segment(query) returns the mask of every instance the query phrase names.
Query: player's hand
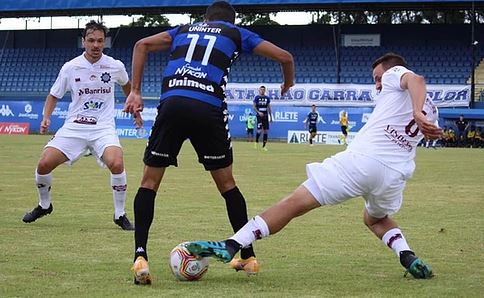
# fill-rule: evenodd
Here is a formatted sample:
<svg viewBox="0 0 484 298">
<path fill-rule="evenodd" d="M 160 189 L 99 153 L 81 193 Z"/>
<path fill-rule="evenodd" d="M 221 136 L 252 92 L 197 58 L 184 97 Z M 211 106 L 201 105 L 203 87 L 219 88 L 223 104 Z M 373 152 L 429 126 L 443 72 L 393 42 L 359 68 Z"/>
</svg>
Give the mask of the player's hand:
<svg viewBox="0 0 484 298">
<path fill-rule="evenodd" d="M 293 85 L 294 87 L 294 83 L 285 83 L 285 82 L 281 84 L 281 95 L 284 95 Z"/>
<path fill-rule="evenodd" d="M 426 116 L 422 113 L 414 113 L 414 118 L 420 130 L 424 135 L 427 138 L 432 140 L 441 138 L 442 136 L 443 130 L 439 127 L 437 126 L 433 123 L 427 120 Z"/>
<path fill-rule="evenodd" d="M 134 118 L 134 122 L 135 128 L 139 128 L 143 127 L 144 122 L 143 120 L 140 112 L 135 112 L 133 115 Z"/>
<path fill-rule="evenodd" d="M 258 112 L 258 114 L 261 118 L 262 117 L 265 115 L 261 112 Z"/>
<path fill-rule="evenodd" d="M 126 99 L 123 111 L 134 115 L 138 114 L 142 111 L 143 111 L 144 106 L 142 97 L 140 93 L 131 91 L 127 98 Z"/>
<path fill-rule="evenodd" d="M 51 123 L 50 119 L 45 119 L 45 118 L 41 121 L 40 128 L 40 133 L 42 134 L 46 134 L 48 131 L 48 129 Z"/>
</svg>

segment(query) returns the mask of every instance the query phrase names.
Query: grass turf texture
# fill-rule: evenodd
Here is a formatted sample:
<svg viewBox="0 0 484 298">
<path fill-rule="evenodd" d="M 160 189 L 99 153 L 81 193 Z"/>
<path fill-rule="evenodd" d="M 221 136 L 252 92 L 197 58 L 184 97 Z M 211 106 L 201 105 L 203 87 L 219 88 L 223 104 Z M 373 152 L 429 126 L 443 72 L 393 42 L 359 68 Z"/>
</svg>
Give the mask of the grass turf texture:
<svg viewBox="0 0 484 298">
<path fill-rule="evenodd" d="M 395 254 L 368 231 L 362 222 L 363 199 L 355 199 L 338 206 L 320 208 L 292 222 L 281 233 L 254 244 L 262 269 L 258 276 L 249 278 L 245 274 L 228 269 L 227 265 L 211 260 L 209 270 L 202 280 L 197 282 L 178 282 L 171 274 L 168 264 L 168 256 L 171 249 L 180 242 L 201 239 L 219 240 L 231 235 L 224 203 L 209 175 L 198 162 L 190 144 L 185 143 L 179 158 L 179 168 L 169 168 L 157 196 L 155 215 L 148 246 L 154 283 L 151 287 L 134 286 L 130 269 L 133 255 L 133 233 L 122 231 L 112 221 L 113 211 L 109 172 L 99 168 L 92 157 L 81 158 L 73 167 L 61 166 L 54 171 L 53 197 L 54 213 L 31 224 L 24 224 L 21 220 L 23 215 L 38 204 L 33 172 L 41 151 L 50 136 L 0 136 L 0 194 L 2 206 L 0 220 L 0 297 L 221 297 L 322 297 L 326 296 L 377 297 L 478 297 L 484 290 L 484 224 L 484 151 L 477 149 L 419 149 L 417 155 L 417 171 L 407 185 L 403 207 L 394 218 L 398 221 L 410 245 L 423 259 L 431 264 L 436 275 L 432 280 L 416 280 L 402 277 L 404 272 Z M 304 164 L 319 161 L 341 150 L 342 146 L 310 146 L 268 142 L 269 153 L 256 150 L 248 142 L 234 142 L 234 173 L 239 187 L 248 201 L 249 215 L 253 216 L 291 192 L 305 179 Z M 128 177 L 128 194 L 127 209 L 129 218 L 134 220 L 132 205 L 141 177 L 144 140 L 122 140 Z"/>
</svg>

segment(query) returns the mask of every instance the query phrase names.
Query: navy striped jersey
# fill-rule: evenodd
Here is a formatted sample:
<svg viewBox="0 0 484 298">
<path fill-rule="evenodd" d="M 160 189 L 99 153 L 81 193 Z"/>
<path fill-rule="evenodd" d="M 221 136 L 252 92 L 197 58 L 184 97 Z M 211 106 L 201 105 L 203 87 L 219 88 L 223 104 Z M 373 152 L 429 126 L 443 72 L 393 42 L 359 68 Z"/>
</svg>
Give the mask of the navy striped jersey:
<svg viewBox="0 0 484 298">
<path fill-rule="evenodd" d="M 316 126 L 317 124 L 319 115 L 318 112 L 312 112 L 312 111 L 308 113 L 307 117 L 307 121 L 309 125 L 310 126 Z"/>
<path fill-rule="evenodd" d="M 227 22 L 217 21 L 215 22 L 204 22 L 179 26 L 167 31 L 172 38 L 172 43 L 169 61 L 163 73 L 161 96 L 160 101 L 172 96 L 181 96 L 199 100 L 220 107 L 225 100 L 224 90 L 226 86 L 231 65 L 241 53 L 252 53 L 253 49 L 263 41 L 258 35 L 250 31 L 236 26 Z"/>
<path fill-rule="evenodd" d="M 269 114 L 268 113 L 267 107 L 270 103 L 270 99 L 268 96 L 264 95 L 265 96 L 256 95 L 253 101 L 253 102 L 255 105 L 257 111 L 261 112 L 265 115 Z"/>
</svg>

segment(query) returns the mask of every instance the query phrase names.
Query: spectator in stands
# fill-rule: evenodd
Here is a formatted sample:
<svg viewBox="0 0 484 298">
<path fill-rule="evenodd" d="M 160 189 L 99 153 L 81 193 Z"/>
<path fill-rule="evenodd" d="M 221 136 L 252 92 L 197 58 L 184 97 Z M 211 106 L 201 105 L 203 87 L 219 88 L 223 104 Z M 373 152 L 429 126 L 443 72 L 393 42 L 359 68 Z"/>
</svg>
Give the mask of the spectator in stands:
<svg viewBox="0 0 484 298">
<path fill-rule="evenodd" d="M 343 110 L 340 114 L 339 121 L 341 128 L 342 135 L 340 137 L 338 141 L 338 142 L 342 142 L 345 145 L 347 145 L 348 127 L 348 117 L 347 112 Z"/>
<path fill-rule="evenodd" d="M 391 249 L 397 254 L 403 267 L 416 278 L 432 278 L 432 269 L 413 253 L 397 223 L 389 217 L 400 209 L 406 180 L 414 173 L 416 146 L 423 136 L 433 139 L 441 136 L 442 130 L 434 124 L 437 119 L 437 109 L 431 101 L 426 98 L 426 87 L 424 78 L 408 69 L 405 60 L 399 55 L 389 53 L 377 59 L 373 64 L 373 76 L 376 88 L 379 92 L 374 110 L 367 123 L 357 134 L 346 150 L 326 159 L 321 163 L 312 163 L 305 166 L 308 177 L 292 194 L 254 218 L 228 240 L 219 242 L 205 241 L 190 242 L 186 247 L 193 254 L 204 257 L 213 256 L 227 263 L 239 249 L 248 245 L 257 240 L 279 232 L 293 219 L 321 206 L 337 204 L 362 195 L 365 200 L 364 221 L 368 228 Z"/>
<path fill-rule="evenodd" d="M 272 114 L 270 102 L 270 98 L 265 95 L 266 90 L 266 86 L 259 86 L 259 95 L 256 95 L 253 101 L 253 106 L 256 113 L 257 119 L 257 125 L 256 142 L 253 147 L 257 149 L 260 136 L 263 130 L 263 140 L 262 151 L 268 151 L 266 146 L 268 138 L 269 122 L 272 122 Z"/>
<path fill-rule="evenodd" d="M 256 116 L 253 115 L 250 111 L 247 117 L 246 124 L 247 142 L 253 142 L 254 136 L 254 128 L 256 124 Z"/>
<path fill-rule="evenodd" d="M 466 134 L 465 134 L 469 124 L 467 120 L 465 120 L 463 115 L 460 115 L 458 120 L 455 121 L 455 122 L 457 129 L 457 145 L 460 146 L 465 146 Z"/>
<path fill-rule="evenodd" d="M 319 121 L 319 114 L 316 110 L 316 105 L 313 104 L 311 107 L 311 110 L 304 121 L 305 127 L 309 129 L 309 142 L 310 146 L 313 146 L 313 140 L 317 133 L 317 124 Z"/>
<path fill-rule="evenodd" d="M 65 63 L 60 72 L 46 99 L 43 118 L 40 127 L 41 134 L 47 133 L 51 122 L 50 118 L 59 99 L 70 91 L 72 102 L 69 106 L 67 117 L 64 124 L 45 147 L 36 169 L 35 177 L 39 198 L 39 205 L 23 217 L 23 222 L 30 223 L 54 211 L 51 201 L 52 171 L 63 163 L 73 164 L 88 149 L 95 155 L 101 165 L 107 166 L 111 173 L 111 183 L 114 205 L 114 222 L 124 230 L 135 229 L 126 216 L 125 207 L 127 183 L 123 160 L 123 152 L 115 129 L 114 114 L 114 93 L 115 83 L 121 85 L 124 93 L 129 94 L 131 86 L 124 64 L 103 53 L 107 28 L 101 23 L 90 21 L 86 25 L 82 35 L 82 42 L 85 49 L 83 54 Z M 140 112 L 136 112 L 137 126 L 142 126 Z"/>
<path fill-rule="evenodd" d="M 204 21 L 199 23 L 184 25 L 139 40 L 134 47 L 132 70 L 132 90 L 126 101 L 125 112 L 138 113 L 143 109 L 143 101 L 140 90 L 144 64 L 149 53 L 163 51 L 171 51 L 170 60 L 164 70 L 162 82 L 161 99 L 158 112 L 144 156 L 144 170 L 141 186 L 136 195 L 134 204 L 135 220 L 135 261 L 132 268 L 136 284 L 151 284 L 151 277 L 147 260 L 147 245 L 149 230 L 152 223 L 156 193 L 163 178 L 166 167 L 177 164 L 177 156 L 184 140 L 189 139 L 198 155 L 199 161 L 211 174 L 220 193 L 225 200 L 228 216 L 234 232 L 238 230 L 248 221 L 245 199 L 236 185 L 232 172 L 233 157 L 231 140 L 228 128 L 228 114 L 224 91 L 227 81 L 228 72 L 239 53 L 253 53 L 275 60 L 281 64 L 283 80 L 280 93 L 285 94 L 294 83 L 294 65 L 293 56 L 288 52 L 263 39 L 256 34 L 240 27 L 235 26 L 235 9 L 226 1 L 216 1 L 207 8 Z M 257 274 L 259 266 L 251 246 L 241 251 L 241 259 L 237 259 L 231 264 L 234 269 L 244 271 L 249 274 Z"/>
</svg>

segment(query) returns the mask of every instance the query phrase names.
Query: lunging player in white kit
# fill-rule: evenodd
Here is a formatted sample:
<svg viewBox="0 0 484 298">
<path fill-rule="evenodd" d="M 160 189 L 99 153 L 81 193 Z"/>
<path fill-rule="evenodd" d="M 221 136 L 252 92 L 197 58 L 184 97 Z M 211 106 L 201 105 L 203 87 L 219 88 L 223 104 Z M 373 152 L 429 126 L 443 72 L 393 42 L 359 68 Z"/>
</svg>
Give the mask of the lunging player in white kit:
<svg viewBox="0 0 484 298">
<path fill-rule="evenodd" d="M 65 63 L 60 72 L 46 99 L 43 118 L 40 129 L 41 134 L 46 134 L 51 123 L 50 118 L 58 100 L 70 91 L 72 101 L 69 106 L 67 117 L 64 124 L 46 146 L 38 163 L 35 175 L 39 198 L 39 205 L 23 217 L 24 222 L 29 223 L 52 212 L 53 208 L 51 200 L 52 171 L 62 163 L 72 164 L 83 155 L 84 151 L 88 149 L 93 153 L 101 164 L 107 166 L 111 173 L 111 183 L 114 205 L 114 222 L 124 230 L 135 230 L 127 217 L 125 211 L 126 192 L 127 184 L 123 160 L 123 154 L 119 140 L 115 130 L 114 113 L 114 83 L 120 84 L 125 95 L 130 93 L 131 85 L 124 64 L 120 61 L 103 54 L 107 29 L 102 23 L 91 21 L 85 27 L 82 40 L 85 50 L 83 54 Z M 138 113 L 136 126 L 141 126 L 141 118 Z"/>
<path fill-rule="evenodd" d="M 364 222 L 371 231 L 399 256 L 401 264 L 416 278 L 432 278 L 432 269 L 412 252 L 395 220 L 389 217 L 400 209 L 406 180 L 410 178 L 415 168 L 414 160 L 417 145 L 424 135 L 432 139 L 438 138 L 442 133 L 441 129 L 435 125 L 437 110 L 431 101 L 426 98 L 426 86 L 424 78 L 409 70 L 403 57 L 389 52 L 375 61 L 373 65 L 373 76 L 378 93 L 374 110 L 369 120 L 346 150 L 326 159 L 321 163 L 311 163 L 306 166 L 308 179 L 290 195 L 251 220 L 231 238 L 222 242 L 202 241 L 191 242 L 187 247 L 193 254 L 200 256 L 213 256 L 225 262 L 230 261 L 236 252 L 254 241 L 278 232 L 294 218 L 323 205 L 334 205 L 362 195 L 365 201 Z"/>
</svg>

